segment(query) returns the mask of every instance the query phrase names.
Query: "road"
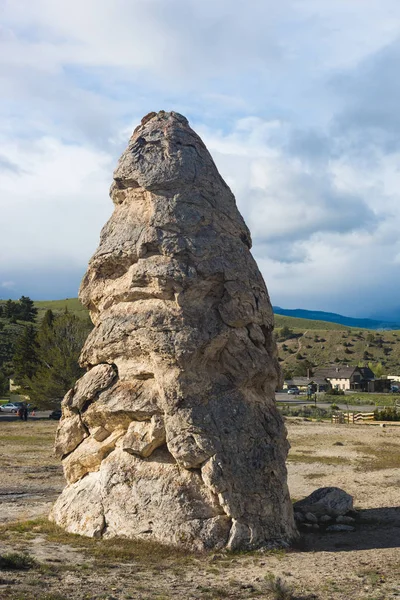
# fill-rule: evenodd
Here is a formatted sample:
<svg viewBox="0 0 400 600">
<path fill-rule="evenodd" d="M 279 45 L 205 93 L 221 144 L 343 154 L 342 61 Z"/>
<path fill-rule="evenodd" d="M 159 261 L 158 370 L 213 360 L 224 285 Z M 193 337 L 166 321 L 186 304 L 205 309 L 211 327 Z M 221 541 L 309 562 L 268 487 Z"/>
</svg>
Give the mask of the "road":
<svg viewBox="0 0 400 600">
<path fill-rule="evenodd" d="M 33 418 L 30 414 L 28 417 L 28 420 L 31 421 L 39 420 L 48 419 L 51 412 L 52 411 L 38 411 Z M 9 413 L 1 412 L 0 410 L 0 421 L 17 421 L 21 419 L 14 413 Z"/>
<path fill-rule="evenodd" d="M 285 393 L 276 393 L 276 400 L 279 402 L 283 402 L 292 406 L 310 405 L 314 405 L 314 400 L 308 400 L 306 395 L 300 395 L 296 396 Z M 345 411 L 349 410 L 353 412 L 372 412 L 376 409 L 374 405 L 348 405 L 344 403 L 339 400 L 335 402 L 339 407 L 340 409 Z M 330 407 L 330 403 L 324 402 L 318 402 L 318 395 L 317 398 L 317 407 L 322 408 L 328 409 Z"/>
</svg>

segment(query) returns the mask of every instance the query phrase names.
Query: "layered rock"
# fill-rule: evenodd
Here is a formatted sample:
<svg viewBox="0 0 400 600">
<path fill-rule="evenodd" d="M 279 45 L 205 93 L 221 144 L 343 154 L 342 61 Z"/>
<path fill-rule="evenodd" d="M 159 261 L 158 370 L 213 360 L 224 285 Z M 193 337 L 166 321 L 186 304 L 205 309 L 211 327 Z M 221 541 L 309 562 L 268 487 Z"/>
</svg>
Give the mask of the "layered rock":
<svg viewBox="0 0 400 600">
<path fill-rule="evenodd" d="M 65 397 L 56 443 L 68 483 L 53 509 L 50 518 L 71 532 L 92 536 L 141 536 L 194 549 L 219 548 L 251 548 L 286 544 L 297 535 L 286 482 L 285 460 L 288 449 L 285 430 L 273 397 L 279 374 L 276 346 L 273 337 L 273 316 L 266 286 L 250 252 L 251 236 L 236 206 L 234 196 L 219 174 L 208 151 L 182 115 L 162 112 L 148 114 L 134 133 L 116 168 L 110 194 L 116 209 L 102 231 L 100 245 L 91 260 L 80 290 L 80 299 L 88 307 L 95 327 L 82 350 L 81 364 L 89 370 Z"/>
</svg>

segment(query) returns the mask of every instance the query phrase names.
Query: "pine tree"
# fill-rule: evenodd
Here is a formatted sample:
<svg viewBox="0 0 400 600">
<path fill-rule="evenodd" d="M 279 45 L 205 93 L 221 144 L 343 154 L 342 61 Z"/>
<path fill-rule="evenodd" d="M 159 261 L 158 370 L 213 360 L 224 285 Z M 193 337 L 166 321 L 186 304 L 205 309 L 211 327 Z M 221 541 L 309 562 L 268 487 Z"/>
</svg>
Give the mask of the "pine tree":
<svg viewBox="0 0 400 600">
<path fill-rule="evenodd" d="M 28 297 L 22 296 L 19 300 L 18 313 L 18 318 L 22 320 L 30 322 L 35 322 L 38 310 L 34 305 L 34 302 Z"/>
<path fill-rule="evenodd" d="M 47 315 L 43 320 L 37 336 L 38 348 L 38 366 L 34 374 L 27 382 L 29 389 L 28 393 L 32 402 L 43 408 L 50 408 L 58 405 L 65 394 L 75 383 L 78 378 L 84 373 L 84 369 L 79 367 L 78 360 L 84 342 L 91 328 L 91 324 L 70 313 L 65 313 L 55 317 L 49 310 Z"/>
<path fill-rule="evenodd" d="M 18 385 L 25 386 L 30 379 L 34 376 L 37 370 L 39 362 L 38 355 L 38 347 L 35 328 L 31 325 L 25 327 L 17 339 L 14 350 L 13 362 L 14 370 L 14 379 Z"/>
<path fill-rule="evenodd" d="M 42 328 L 47 327 L 45 326 L 52 328 L 54 322 L 55 316 L 52 310 L 50 309 L 48 309 L 45 314 L 42 321 Z"/>
<path fill-rule="evenodd" d="M 4 315 L 7 319 L 12 320 L 16 318 L 18 307 L 17 308 L 17 303 L 13 301 L 10 299 L 8 299 L 5 305 L 4 310 Z"/>
<path fill-rule="evenodd" d="M 9 388 L 9 379 L 1 370 L 0 372 L 0 396 L 2 396 L 4 395 L 8 392 Z"/>
</svg>

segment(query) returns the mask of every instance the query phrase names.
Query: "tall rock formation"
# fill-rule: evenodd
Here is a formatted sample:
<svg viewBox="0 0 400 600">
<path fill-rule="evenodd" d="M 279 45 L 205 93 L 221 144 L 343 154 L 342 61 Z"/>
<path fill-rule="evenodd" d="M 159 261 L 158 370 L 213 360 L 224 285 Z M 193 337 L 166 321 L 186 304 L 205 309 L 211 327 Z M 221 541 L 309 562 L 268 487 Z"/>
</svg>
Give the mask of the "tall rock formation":
<svg viewBox="0 0 400 600">
<path fill-rule="evenodd" d="M 50 518 L 70 532 L 93 536 L 137 536 L 197 549 L 220 548 L 242 549 L 285 544 L 296 536 L 286 479 L 285 460 L 288 448 L 285 430 L 273 398 L 279 370 L 273 332 L 273 316 L 265 283 L 250 252 L 251 236 L 236 206 L 234 196 L 219 174 L 209 152 L 181 114 L 163 112 L 148 114 L 136 129 L 116 168 L 110 194 L 116 209 L 101 233 L 100 245 L 91 260 L 80 290 L 80 299 L 88 307 L 95 327 L 82 350 L 81 363 L 88 370 L 63 400 L 63 416 L 57 432 L 56 450 L 62 458 L 67 485 L 53 509 Z"/>
</svg>

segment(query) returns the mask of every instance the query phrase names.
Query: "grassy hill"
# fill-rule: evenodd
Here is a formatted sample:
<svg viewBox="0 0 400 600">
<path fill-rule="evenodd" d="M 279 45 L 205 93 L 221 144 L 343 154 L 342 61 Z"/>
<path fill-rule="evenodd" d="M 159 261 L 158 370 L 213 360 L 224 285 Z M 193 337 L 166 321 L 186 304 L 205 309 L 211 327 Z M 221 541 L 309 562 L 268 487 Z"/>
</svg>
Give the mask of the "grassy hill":
<svg viewBox="0 0 400 600">
<path fill-rule="evenodd" d="M 275 314 L 275 328 L 281 328 L 285 326 L 289 327 L 297 332 L 301 332 L 307 330 L 340 330 L 338 331 L 348 330 L 349 328 L 337 323 L 327 322 L 315 320 L 299 318 L 292 317 Z"/>
<path fill-rule="evenodd" d="M 333 363 L 338 366 L 346 364 L 356 365 L 362 362 L 366 364 L 371 363 L 375 365 L 382 362 L 383 374 L 400 374 L 400 331 L 388 331 L 380 332 L 358 329 L 350 329 L 344 328 L 340 329 L 324 328 L 319 329 L 308 327 L 309 322 L 305 320 L 304 327 L 299 327 L 301 319 L 296 319 L 296 324 L 292 328 L 294 337 L 284 340 L 279 337 L 280 327 L 284 326 L 290 327 L 290 322 L 285 321 L 283 325 L 276 319 L 276 332 L 278 336 L 278 349 L 281 365 L 284 370 L 294 370 L 307 360 L 315 366 L 327 366 Z"/>
<path fill-rule="evenodd" d="M 278 347 L 282 369 L 293 369 L 307 359 L 314 365 L 323 366 L 331 363 L 357 365 L 361 360 L 365 363 L 382 363 L 385 374 L 400 374 L 400 331 L 372 331 L 364 329 L 350 328 L 336 323 L 297 318 L 279 315 L 275 315 L 275 327 L 278 338 Z M 39 321 L 48 308 L 56 312 L 62 312 L 66 309 L 80 317 L 84 318 L 88 317 L 88 312 L 76 297 L 62 300 L 34 302 L 39 311 Z M 295 337 L 291 339 L 282 340 L 279 336 L 283 327 L 291 328 Z"/>
<path fill-rule="evenodd" d="M 60 313 L 65 312 L 66 308 L 70 313 L 72 313 L 79 317 L 84 318 L 88 318 L 88 312 L 86 308 L 82 305 L 78 298 L 68 298 L 63 300 L 43 301 L 34 301 L 35 306 L 38 310 L 38 321 L 40 322 L 45 312 L 50 309 L 55 313 Z"/>
</svg>

